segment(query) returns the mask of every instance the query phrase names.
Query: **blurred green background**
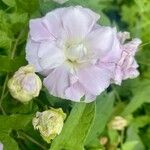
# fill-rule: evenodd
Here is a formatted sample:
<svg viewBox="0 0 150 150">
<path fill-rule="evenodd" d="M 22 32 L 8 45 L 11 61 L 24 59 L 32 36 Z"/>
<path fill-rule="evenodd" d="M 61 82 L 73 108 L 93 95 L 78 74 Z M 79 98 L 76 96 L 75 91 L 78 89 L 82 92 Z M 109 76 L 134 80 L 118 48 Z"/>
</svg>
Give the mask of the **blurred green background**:
<svg viewBox="0 0 150 150">
<path fill-rule="evenodd" d="M 70 0 L 62 5 L 56 3 L 51 0 L 0 0 L 0 115 L 0 140 L 4 146 L 4 150 L 39 150 L 43 149 L 60 150 L 104 150 L 102 149 L 115 150 L 119 149 L 126 150 L 146 150 L 150 149 L 150 1 L 148 0 Z M 118 30 L 131 32 L 131 37 L 136 37 L 141 38 L 142 43 L 136 56 L 137 61 L 139 65 L 140 76 L 136 79 L 123 81 L 122 86 L 118 86 L 112 85 L 109 90 L 98 97 L 96 101 L 96 109 L 90 108 L 95 117 L 91 127 L 85 124 L 90 124 L 90 118 L 82 116 L 86 114 L 86 110 L 89 106 L 84 110 L 82 115 L 78 118 L 79 112 L 69 112 L 75 104 L 64 100 L 60 100 L 49 95 L 45 89 L 43 88 L 38 98 L 25 105 L 22 104 L 13 99 L 10 95 L 7 88 L 7 81 L 19 67 L 27 64 L 25 57 L 25 47 L 28 34 L 28 25 L 30 18 L 35 18 L 43 16 L 48 12 L 56 8 L 69 6 L 71 5 L 79 5 L 90 8 L 101 15 L 101 18 L 99 22 L 101 25 L 116 26 Z M 52 143 L 52 147 L 43 141 L 38 132 L 34 130 L 31 124 L 31 120 L 36 111 L 42 111 L 50 107 L 62 107 L 65 112 L 70 116 L 67 121 L 69 125 L 65 126 L 64 132 Z M 109 129 L 108 124 L 116 116 L 123 116 L 128 122 L 128 127 L 122 132 L 124 133 Z M 103 137 L 107 137 L 108 140 L 105 146 L 99 141 Z M 77 119 L 77 125 L 72 126 L 71 122 Z M 70 130 L 66 128 L 70 125 Z M 76 132 L 70 132 L 71 129 Z M 68 135 L 64 134 L 68 131 Z M 85 135 L 88 131 L 89 135 Z M 72 139 L 70 142 L 67 140 Z M 73 118 L 72 115 L 76 115 Z"/>
</svg>

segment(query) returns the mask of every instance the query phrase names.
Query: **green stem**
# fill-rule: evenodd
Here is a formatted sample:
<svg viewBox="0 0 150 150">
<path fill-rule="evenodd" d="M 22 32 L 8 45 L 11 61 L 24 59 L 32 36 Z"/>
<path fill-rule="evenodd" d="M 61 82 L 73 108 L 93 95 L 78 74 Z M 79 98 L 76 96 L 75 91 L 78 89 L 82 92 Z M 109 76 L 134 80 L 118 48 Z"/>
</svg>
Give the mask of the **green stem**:
<svg viewBox="0 0 150 150">
<path fill-rule="evenodd" d="M 116 97 L 116 99 L 119 100 L 117 101 L 121 103 L 122 102 L 120 97 L 114 85 L 112 85 L 112 88 Z"/>
<path fill-rule="evenodd" d="M 120 149 L 123 150 L 123 146 L 124 134 L 124 128 L 121 132 L 121 138 L 120 145 Z"/>
<path fill-rule="evenodd" d="M 18 131 L 17 134 L 18 132 L 18 138 L 20 138 L 24 140 L 25 139 L 26 139 L 40 147 L 41 149 L 46 150 L 48 149 L 46 147 L 42 145 L 30 136 L 26 134 L 26 133 L 22 131 Z"/>
<path fill-rule="evenodd" d="M 24 31 L 25 30 L 22 30 L 15 41 L 12 51 L 10 58 L 13 59 L 15 55 L 17 48 L 18 43 Z"/>
<path fill-rule="evenodd" d="M 3 85 L 2 92 L 0 99 L 0 108 L 4 116 L 5 114 L 6 116 L 6 113 L 2 106 L 2 102 L 4 98 L 6 88 L 8 79 L 8 74 L 7 74 Z"/>
<path fill-rule="evenodd" d="M 7 85 L 8 80 L 9 78 L 9 74 L 7 73 L 5 80 L 3 85 L 2 92 L 0 99 L 0 108 L 2 112 L 3 115 L 6 115 L 6 113 L 3 107 L 2 106 L 2 102 L 5 96 L 6 96 L 5 92 Z M 21 31 L 19 35 L 18 36 L 18 37 L 15 41 L 14 45 L 12 49 L 12 52 L 10 58 L 13 59 L 15 55 L 18 43 L 22 35 L 23 31 Z"/>
</svg>

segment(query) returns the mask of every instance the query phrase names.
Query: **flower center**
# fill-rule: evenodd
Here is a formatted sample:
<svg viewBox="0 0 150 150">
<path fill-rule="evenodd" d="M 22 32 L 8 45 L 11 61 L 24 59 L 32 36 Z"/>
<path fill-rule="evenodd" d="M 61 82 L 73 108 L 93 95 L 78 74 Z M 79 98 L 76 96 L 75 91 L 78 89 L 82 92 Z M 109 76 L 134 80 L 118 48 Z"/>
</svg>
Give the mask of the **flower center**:
<svg viewBox="0 0 150 150">
<path fill-rule="evenodd" d="M 78 66 L 84 63 L 85 63 L 88 52 L 88 51 L 84 44 L 79 44 L 77 45 L 66 46 L 68 47 L 65 49 L 65 55 L 67 64 L 69 64 L 71 70 L 73 71 L 73 70 L 75 71 Z"/>
</svg>

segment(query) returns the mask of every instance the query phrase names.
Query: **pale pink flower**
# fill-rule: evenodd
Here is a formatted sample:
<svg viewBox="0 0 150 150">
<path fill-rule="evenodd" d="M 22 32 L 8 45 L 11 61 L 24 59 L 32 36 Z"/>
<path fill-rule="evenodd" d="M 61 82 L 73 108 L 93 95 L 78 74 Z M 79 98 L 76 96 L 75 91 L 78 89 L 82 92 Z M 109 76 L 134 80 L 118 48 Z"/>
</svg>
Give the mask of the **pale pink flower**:
<svg viewBox="0 0 150 150">
<path fill-rule="evenodd" d="M 52 95 L 66 99 L 72 100 L 78 102 L 84 95 L 85 99 L 85 102 L 89 102 L 93 100 L 102 92 L 109 86 L 112 81 L 117 83 L 116 78 L 116 67 L 119 62 L 122 58 L 122 53 L 125 48 L 122 43 L 115 28 L 101 26 L 96 23 L 100 16 L 89 9 L 78 6 L 74 7 L 60 8 L 46 14 L 43 18 L 33 19 L 30 22 L 30 30 L 29 37 L 27 42 L 26 51 L 26 57 L 29 63 L 35 66 L 37 72 L 41 73 L 45 77 L 44 84 Z"/>
<path fill-rule="evenodd" d="M 137 38 L 135 38 L 132 40 L 128 42 L 125 41 L 128 39 L 130 39 L 130 34 L 127 32 L 119 32 L 117 35 L 118 39 L 120 42 L 120 51 L 118 52 L 114 49 L 110 51 L 110 55 L 106 55 L 106 57 L 105 57 L 99 61 L 99 67 L 103 66 L 109 70 L 112 75 L 111 82 L 116 84 L 121 85 L 122 80 L 124 80 L 130 78 L 132 79 L 133 78 L 137 77 L 139 74 L 138 69 L 137 71 L 138 65 L 135 59 L 135 53 L 137 52 L 138 48 L 138 47 L 141 43 L 141 40 Z M 115 55 L 120 57 L 115 57 L 118 59 L 114 59 L 114 56 Z"/>
</svg>

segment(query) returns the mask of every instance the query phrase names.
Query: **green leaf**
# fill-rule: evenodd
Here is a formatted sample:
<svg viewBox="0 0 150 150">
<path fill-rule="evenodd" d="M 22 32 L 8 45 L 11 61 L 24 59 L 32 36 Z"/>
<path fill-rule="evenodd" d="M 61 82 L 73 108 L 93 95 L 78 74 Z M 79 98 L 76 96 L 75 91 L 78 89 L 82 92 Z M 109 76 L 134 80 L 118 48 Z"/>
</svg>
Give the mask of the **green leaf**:
<svg viewBox="0 0 150 150">
<path fill-rule="evenodd" d="M 131 100 L 131 101 L 124 110 L 122 114 L 124 116 L 128 115 L 132 113 L 144 103 L 146 102 L 150 103 L 150 86 L 147 86 L 141 90 L 138 90 L 135 94 L 135 95 Z"/>
<path fill-rule="evenodd" d="M 144 146 L 139 135 L 138 134 L 138 129 L 133 126 L 131 126 L 127 129 L 126 142 L 137 141 L 137 143 L 134 148 L 134 149 L 131 150 L 145 150 Z"/>
<path fill-rule="evenodd" d="M 7 133 L 4 132 L 0 132 L 0 141 L 3 143 L 4 147 L 3 145 L 3 150 L 19 150 L 19 149 L 18 145 L 14 139 L 10 137 Z"/>
<path fill-rule="evenodd" d="M 14 7 L 16 3 L 15 4 L 15 0 L 2 0 L 5 4 L 11 7 Z"/>
<path fill-rule="evenodd" d="M 37 10 L 39 9 L 39 1 L 37 0 L 16 0 L 17 8 L 19 11 L 24 12 L 29 12 L 27 13 L 31 14 Z"/>
<path fill-rule="evenodd" d="M 28 20 L 28 14 L 26 13 L 20 13 L 16 12 L 18 13 L 13 13 L 9 15 L 11 24 L 21 23 L 25 24 Z"/>
<path fill-rule="evenodd" d="M 136 146 L 138 143 L 138 141 L 130 141 L 132 142 L 127 142 L 123 144 L 122 150 L 134 150 Z"/>
<path fill-rule="evenodd" d="M 8 34 L 2 31 L 0 31 L 0 48 L 5 48 L 3 49 L 9 50 L 10 49 L 12 40 L 6 35 Z"/>
<path fill-rule="evenodd" d="M 0 63 L 1 67 L 0 65 L 0 71 L 7 72 L 11 72 L 15 71 L 21 66 L 25 65 L 26 63 L 24 56 L 17 57 L 14 59 L 13 60 L 8 57 L 9 56 L 4 56 L 0 55 Z"/>
<path fill-rule="evenodd" d="M 52 143 L 50 150 L 55 150 L 62 149 L 69 150 L 73 150 L 77 149 L 78 150 L 82 150 L 84 149 L 84 145 L 85 139 L 86 138 L 93 121 L 95 114 L 95 102 L 87 104 L 83 103 L 79 103 L 75 104 L 75 105 L 72 110 L 67 120 L 61 133 Z"/>
<path fill-rule="evenodd" d="M 11 130 L 11 129 L 15 129 L 16 130 L 24 128 L 27 124 L 31 121 L 32 115 L 21 115 L 17 114 L 19 115 L 14 115 L 6 116 L 0 115 L 0 123 L 1 121 L 0 126 L 0 130 L 4 131 L 8 131 L 7 132 Z"/>
<path fill-rule="evenodd" d="M 6 116 L 0 115 L 0 140 L 3 144 L 4 146 L 4 150 L 19 150 L 18 146 L 17 144 L 13 138 L 11 138 L 10 134 L 13 128 L 13 130 L 16 130 L 23 129 L 31 120 L 32 119 L 32 115 L 14 115 Z"/>
<path fill-rule="evenodd" d="M 107 122 L 111 115 L 113 110 L 113 106 L 115 98 L 114 93 L 109 93 L 111 94 L 104 94 L 99 96 L 96 101 L 96 114 L 93 125 L 90 131 L 89 135 L 86 140 L 86 146 L 89 147 L 93 147 L 97 145 L 95 144 L 99 145 L 99 141 L 98 139 L 100 135 L 103 131 L 107 123 Z"/>
</svg>

